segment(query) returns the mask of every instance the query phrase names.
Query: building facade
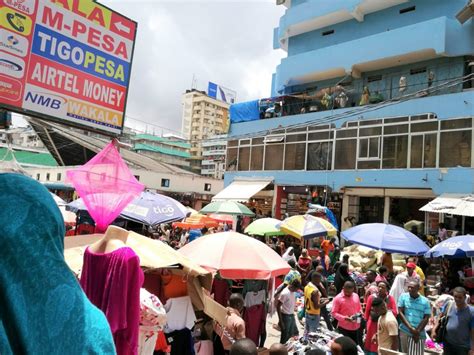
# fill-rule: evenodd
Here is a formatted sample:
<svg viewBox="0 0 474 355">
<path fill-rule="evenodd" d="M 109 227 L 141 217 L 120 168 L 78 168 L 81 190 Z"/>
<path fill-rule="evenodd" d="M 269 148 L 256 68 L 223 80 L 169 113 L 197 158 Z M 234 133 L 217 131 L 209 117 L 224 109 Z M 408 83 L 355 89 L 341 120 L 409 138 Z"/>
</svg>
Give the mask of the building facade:
<svg viewBox="0 0 474 355">
<path fill-rule="evenodd" d="M 208 96 L 204 91 L 192 90 L 186 91 L 182 98 L 183 109 L 182 124 L 182 135 L 191 142 L 190 155 L 191 153 L 191 169 L 200 174 L 203 157 L 203 141 L 214 136 L 227 133 L 228 129 L 228 114 L 229 104 L 225 102 L 220 101 Z"/>
<path fill-rule="evenodd" d="M 176 137 L 162 137 L 149 134 L 139 134 L 131 136 L 131 140 L 133 147 L 132 149 L 137 152 L 148 156 L 154 159 L 183 168 L 190 168 L 190 161 L 191 157 L 190 152 L 191 145 L 184 138 L 180 139 Z"/>
<path fill-rule="evenodd" d="M 226 134 L 221 136 L 217 136 L 211 139 L 203 141 L 202 146 L 203 151 L 202 156 L 201 175 L 218 179 L 223 179 L 225 171 L 225 161 L 227 142 L 227 138 Z"/>
<path fill-rule="evenodd" d="M 28 127 L 20 127 L 12 128 L 9 130 L 0 132 L 0 143 L 10 143 L 15 146 L 26 148 L 45 149 L 45 147 L 37 134 L 31 127 L 27 126 Z"/>
<path fill-rule="evenodd" d="M 132 172 L 139 181 L 145 185 L 147 189 L 172 197 L 186 205 L 198 210 L 202 208 L 205 204 L 209 203 L 214 195 L 223 189 L 223 181 L 211 178 L 203 177 L 193 174 L 189 174 L 172 173 L 148 171 L 143 169 L 131 168 Z M 76 168 L 72 166 L 44 167 L 37 166 L 35 167 L 25 167 L 25 171 L 33 178 L 41 182 L 51 190 L 61 190 L 68 189 L 73 190 L 73 188 L 66 180 L 66 171 Z"/>
<path fill-rule="evenodd" d="M 281 62 L 272 78 L 272 94 L 283 106 L 278 117 L 231 124 L 227 152 L 225 186 L 245 177 L 272 179 L 275 186 L 273 212 L 278 219 L 286 213 L 300 213 L 307 208 L 307 201 L 331 207 L 341 220 L 353 215 L 359 223 L 380 222 L 402 224 L 409 219 L 424 220 L 428 231 L 436 228 L 439 215 L 420 212 L 419 208 L 436 196 L 447 193 L 474 193 L 474 148 L 472 143 L 474 132 L 474 24 L 472 19 L 461 24 L 455 16 L 466 4 L 466 0 L 391 0 L 383 1 L 365 0 L 343 1 L 287 0 L 281 2 L 287 9 L 274 33 L 274 48 L 283 48 L 289 54 Z M 462 221 L 453 218 L 450 228 L 457 228 Z"/>
</svg>

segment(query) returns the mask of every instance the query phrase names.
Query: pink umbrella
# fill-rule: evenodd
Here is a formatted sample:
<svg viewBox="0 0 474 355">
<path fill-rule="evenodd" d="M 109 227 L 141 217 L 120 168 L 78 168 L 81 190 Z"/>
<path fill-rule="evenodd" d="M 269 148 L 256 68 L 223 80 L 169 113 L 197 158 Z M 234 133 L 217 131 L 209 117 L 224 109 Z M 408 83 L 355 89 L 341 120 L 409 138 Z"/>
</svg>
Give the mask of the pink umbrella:
<svg viewBox="0 0 474 355">
<path fill-rule="evenodd" d="M 233 216 L 229 215 L 221 214 L 210 214 L 209 217 L 219 222 L 228 223 L 233 223 Z"/>
<path fill-rule="evenodd" d="M 268 279 L 277 276 L 286 274 L 290 269 L 289 265 L 273 250 L 265 244 L 257 240 L 239 233 L 233 232 L 224 232 L 207 235 L 199 238 L 179 249 L 181 253 L 204 268 L 212 272 L 218 271 L 223 278 L 234 279 Z"/>
</svg>

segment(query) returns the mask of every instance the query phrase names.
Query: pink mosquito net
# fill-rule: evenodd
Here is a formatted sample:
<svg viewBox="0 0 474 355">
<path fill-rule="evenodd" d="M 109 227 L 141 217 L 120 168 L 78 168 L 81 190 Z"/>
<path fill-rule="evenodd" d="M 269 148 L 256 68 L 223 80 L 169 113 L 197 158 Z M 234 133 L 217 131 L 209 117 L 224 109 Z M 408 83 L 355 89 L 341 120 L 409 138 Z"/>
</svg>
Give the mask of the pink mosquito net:
<svg viewBox="0 0 474 355">
<path fill-rule="evenodd" d="M 112 221 L 119 215 L 126 206 L 144 190 L 144 185 L 138 182 L 121 157 L 113 142 L 111 142 L 100 152 L 83 166 L 70 170 L 66 172 L 67 178 L 74 186 L 79 195 L 83 200 L 87 208 L 89 213 L 96 223 L 97 232 L 104 232 Z"/>
</svg>

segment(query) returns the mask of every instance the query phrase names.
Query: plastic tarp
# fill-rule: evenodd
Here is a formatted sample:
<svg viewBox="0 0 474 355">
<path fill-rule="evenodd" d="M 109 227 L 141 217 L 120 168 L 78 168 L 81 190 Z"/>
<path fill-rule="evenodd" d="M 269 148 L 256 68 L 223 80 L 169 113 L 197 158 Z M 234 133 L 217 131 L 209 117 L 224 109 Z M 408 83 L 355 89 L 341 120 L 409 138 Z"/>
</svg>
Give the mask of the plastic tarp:
<svg viewBox="0 0 474 355">
<path fill-rule="evenodd" d="M 230 117 L 231 123 L 235 123 L 249 121 L 258 120 L 260 117 L 259 104 L 259 100 L 251 101 L 233 104 L 230 107 Z"/>
</svg>

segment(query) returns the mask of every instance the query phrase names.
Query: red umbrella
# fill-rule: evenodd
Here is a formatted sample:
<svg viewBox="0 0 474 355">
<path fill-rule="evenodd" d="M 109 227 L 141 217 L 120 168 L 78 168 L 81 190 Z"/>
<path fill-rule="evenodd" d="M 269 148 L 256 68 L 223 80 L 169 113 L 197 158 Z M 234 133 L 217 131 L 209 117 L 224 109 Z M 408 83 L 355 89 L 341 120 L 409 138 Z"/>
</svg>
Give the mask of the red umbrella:
<svg viewBox="0 0 474 355">
<path fill-rule="evenodd" d="M 286 274 L 290 269 L 289 265 L 273 250 L 265 244 L 257 240 L 239 233 L 233 232 L 225 232 L 207 235 L 199 238 L 186 245 L 179 250 L 182 254 L 211 272 L 219 271 L 220 275 L 224 278 L 233 279 L 268 279 L 277 276 Z"/>
</svg>

